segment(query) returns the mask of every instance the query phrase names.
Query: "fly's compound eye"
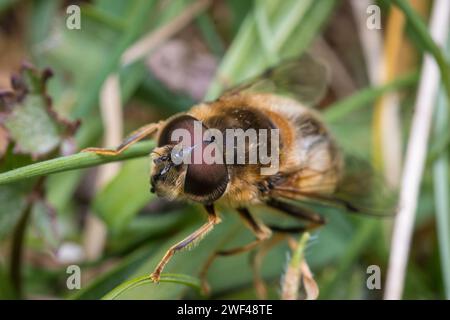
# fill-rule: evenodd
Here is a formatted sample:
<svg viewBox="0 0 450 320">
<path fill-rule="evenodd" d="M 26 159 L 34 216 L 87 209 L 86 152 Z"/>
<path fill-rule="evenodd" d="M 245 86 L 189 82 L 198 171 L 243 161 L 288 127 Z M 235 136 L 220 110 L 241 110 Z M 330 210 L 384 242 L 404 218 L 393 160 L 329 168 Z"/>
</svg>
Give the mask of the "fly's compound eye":
<svg viewBox="0 0 450 320">
<path fill-rule="evenodd" d="M 213 162 L 211 163 L 204 158 L 205 155 L 201 152 L 202 156 L 201 161 L 192 163 L 187 166 L 184 187 L 184 191 L 187 196 L 193 200 L 205 203 L 212 203 L 221 197 L 225 191 L 229 181 L 228 170 L 224 161 L 220 162 Z M 194 146 L 202 151 L 209 145 L 215 142 L 213 136 L 207 140 L 213 140 L 211 141 L 204 141 L 200 146 Z M 220 152 L 218 147 L 215 152 Z M 223 153 L 221 156 L 223 161 Z"/>
<path fill-rule="evenodd" d="M 188 197 L 195 201 L 206 203 L 212 203 L 222 196 L 225 191 L 229 181 L 228 172 L 227 168 L 225 164 L 190 164 L 187 169 L 184 186 L 184 191 Z"/>
<path fill-rule="evenodd" d="M 189 115 L 183 114 L 185 115 L 179 115 L 172 118 L 168 120 L 166 125 L 161 132 L 158 138 L 158 147 L 178 144 L 180 141 L 172 137 L 174 131 L 180 129 L 185 130 L 190 133 L 190 134 L 193 139 L 195 122 L 200 121 Z"/>
</svg>

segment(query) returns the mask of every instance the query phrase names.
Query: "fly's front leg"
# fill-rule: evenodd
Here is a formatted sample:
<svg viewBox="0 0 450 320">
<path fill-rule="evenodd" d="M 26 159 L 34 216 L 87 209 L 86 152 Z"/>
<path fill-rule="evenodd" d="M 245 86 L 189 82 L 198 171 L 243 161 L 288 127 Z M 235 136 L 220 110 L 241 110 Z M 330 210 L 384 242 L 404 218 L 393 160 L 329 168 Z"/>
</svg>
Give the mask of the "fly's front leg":
<svg viewBox="0 0 450 320">
<path fill-rule="evenodd" d="M 257 239 L 243 246 L 235 248 L 219 251 L 215 254 L 221 256 L 227 256 L 241 253 L 246 252 L 251 250 L 261 243 L 261 242 L 270 238 L 272 234 L 272 230 L 260 221 L 254 218 L 250 213 L 247 208 L 238 208 L 237 210 L 245 224 L 254 234 Z"/>
<path fill-rule="evenodd" d="M 205 208 L 208 213 L 208 222 L 202 226 L 193 233 L 181 241 L 171 247 L 166 253 L 159 263 L 150 277 L 153 282 L 159 282 L 160 276 L 164 268 L 169 261 L 176 252 L 182 249 L 196 241 L 199 240 L 210 231 L 211 231 L 216 224 L 220 223 L 220 219 L 216 213 L 213 205 L 206 205 Z"/>
<path fill-rule="evenodd" d="M 100 155 L 110 156 L 114 156 L 119 154 L 135 143 L 150 135 L 155 134 L 163 122 L 159 122 L 157 123 L 152 123 L 144 126 L 132 132 L 119 146 L 114 149 L 100 148 L 87 148 L 82 150 L 82 152 L 93 152 Z"/>
</svg>

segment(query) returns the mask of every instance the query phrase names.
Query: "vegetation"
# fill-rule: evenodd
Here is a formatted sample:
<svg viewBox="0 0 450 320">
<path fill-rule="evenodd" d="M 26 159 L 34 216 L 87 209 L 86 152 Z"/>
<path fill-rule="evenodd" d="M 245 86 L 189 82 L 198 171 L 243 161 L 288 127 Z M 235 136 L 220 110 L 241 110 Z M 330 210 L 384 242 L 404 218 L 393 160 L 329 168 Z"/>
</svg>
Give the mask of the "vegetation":
<svg viewBox="0 0 450 320">
<path fill-rule="evenodd" d="M 450 82 L 448 54 L 433 39 L 428 28 L 432 3 L 427 1 L 415 7 L 407 0 L 375 1 L 381 9 L 382 30 L 370 30 L 381 37 L 379 50 L 389 55 L 377 66 L 389 76 L 373 81 L 371 60 L 359 35 L 368 34 L 356 16 L 369 17 L 365 9 L 359 12 L 353 1 L 271 0 L 238 1 L 140 0 L 94 0 L 81 2 L 81 30 L 67 27 L 67 1 L 46 0 L 21 2 L 0 0 L 0 89 L 0 131 L 0 299 L 36 298 L 89 299 L 171 299 L 190 298 L 233 299 L 256 298 L 250 261 L 253 253 L 217 259 L 207 274 L 211 291 L 208 296 L 202 295 L 199 272 L 213 251 L 234 247 L 252 241 L 252 236 L 231 210 L 221 207 L 222 223 L 192 250 L 178 253 L 167 266 L 159 284 L 153 284 L 147 277 L 168 248 L 201 225 L 205 218 L 201 206 L 163 202 L 149 192 L 149 154 L 154 141 L 139 142 L 119 156 L 105 157 L 79 151 L 86 147 L 117 144 L 118 138 L 140 126 L 188 109 L 198 101 L 215 99 L 226 88 L 258 74 L 273 65 L 311 49 L 327 62 L 333 74 L 328 94 L 318 106 L 342 148 L 370 161 L 381 171 L 390 172 L 386 154 L 396 147 L 402 162 L 409 137 L 418 87 L 423 75 L 423 55 L 429 53 L 437 63 L 442 83 L 439 97 L 429 97 L 436 107 L 414 227 L 403 294 L 403 299 L 450 299 L 449 150 L 448 102 Z M 262 262 L 262 276 L 268 284 L 268 298 L 293 297 L 281 280 L 287 268 L 291 273 L 306 261 L 312 273 L 319 290 L 319 299 L 382 299 L 388 266 L 394 219 L 346 214 L 336 209 L 320 209 L 329 223 L 319 230 L 299 237 L 297 246 L 281 243 L 272 249 Z M 369 265 L 381 266 L 382 290 L 369 290 L 366 285 Z M 70 290 L 67 285 L 69 265 L 79 265 L 82 277 L 80 289 Z M 263 208 L 254 208 L 263 219 L 288 224 L 292 221 Z M 389 122 L 380 115 L 394 94 L 398 102 Z M 390 144 L 380 138 L 387 132 L 394 132 Z M 395 16 L 404 18 L 404 24 L 395 29 Z M 306 296 L 310 296 L 311 283 L 304 281 Z M 393 185 L 402 188 L 399 171 Z M 395 144 L 395 131 L 399 133 L 399 145 Z"/>
</svg>

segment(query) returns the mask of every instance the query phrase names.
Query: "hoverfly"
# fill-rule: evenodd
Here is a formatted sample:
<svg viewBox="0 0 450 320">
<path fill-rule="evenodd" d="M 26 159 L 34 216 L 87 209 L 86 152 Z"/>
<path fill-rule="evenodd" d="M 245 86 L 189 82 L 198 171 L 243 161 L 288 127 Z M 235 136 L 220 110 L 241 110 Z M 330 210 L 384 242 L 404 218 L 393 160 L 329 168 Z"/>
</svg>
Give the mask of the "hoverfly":
<svg viewBox="0 0 450 320">
<path fill-rule="evenodd" d="M 317 111 L 312 108 L 323 96 L 328 85 L 328 71 L 325 65 L 308 54 L 302 56 L 273 68 L 255 78 L 227 91 L 215 101 L 200 103 L 184 113 L 177 114 L 161 122 L 149 124 L 135 131 L 115 149 L 89 148 L 84 150 L 107 156 L 119 154 L 136 142 L 148 136 L 156 137 L 157 146 L 151 153 L 153 164 L 150 177 L 151 191 L 167 199 L 192 201 L 203 205 L 208 215 L 208 221 L 193 233 L 170 248 L 151 274 L 151 279 L 157 283 L 165 266 L 176 252 L 198 241 L 222 221 L 215 209 L 217 204 L 223 204 L 236 210 L 245 224 L 255 235 L 256 241 L 231 251 L 235 253 L 247 251 L 271 237 L 273 231 L 290 233 L 310 230 L 324 224 L 325 219 L 304 204 L 313 203 L 337 206 L 351 212 L 374 213 L 377 209 L 372 198 L 374 191 L 370 171 L 366 165 L 360 165 L 356 172 L 349 170 L 349 163 Z M 215 139 L 203 139 L 195 144 L 192 139 L 181 143 L 180 139 L 174 139 L 173 134 L 178 128 L 193 133 L 196 121 L 200 123 L 203 129 L 213 129 L 222 134 L 228 129 L 238 129 L 279 130 L 278 157 L 278 171 L 265 176 L 260 173 L 264 164 L 208 163 L 201 157 L 200 162 L 186 163 L 176 163 L 173 158 L 192 154 L 195 148 L 203 150 L 210 146 L 214 146 L 223 151 L 220 157 L 226 157 L 227 149 L 223 148 L 228 142 Z M 255 205 L 265 205 L 305 222 L 302 226 L 289 228 L 269 227 L 252 215 L 249 209 Z M 246 155 L 261 147 L 260 143 L 254 144 L 247 142 L 244 149 Z M 294 94 L 294 98 L 280 95 L 287 92 Z M 267 145 L 276 142 L 268 138 Z M 367 176 L 361 177 L 362 172 Z"/>
</svg>

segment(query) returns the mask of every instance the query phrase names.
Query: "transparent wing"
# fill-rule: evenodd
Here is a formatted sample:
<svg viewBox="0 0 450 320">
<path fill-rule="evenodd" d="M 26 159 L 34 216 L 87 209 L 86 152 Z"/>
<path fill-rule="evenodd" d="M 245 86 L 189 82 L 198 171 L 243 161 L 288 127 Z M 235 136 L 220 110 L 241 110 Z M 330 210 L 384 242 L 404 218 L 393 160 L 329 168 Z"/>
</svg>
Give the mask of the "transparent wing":
<svg viewBox="0 0 450 320">
<path fill-rule="evenodd" d="M 382 216 L 391 216 L 395 215 L 396 211 L 397 192 L 388 187 L 380 174 L 376 172 L 368 162 L 359 158 L 352 156 L 347 156 L 345 160 L 345 168 L 343 176 L 340 178 L 334 191 L 330 192 L 330 186 L 322 183 L 317 185 L 311 184 L 306 187 L 301 189 L 296 186 L 285 184 L 276 185 L 273 189 L 273 196 L 294 200 L 299 200 L 308 203 L 336 207 L 352 213 L 359 213 L 367 215 Z M 312 174 L 310 170 L 304 170 L 309 172 L 303 179 L 308 179 L 315 174 L 323 175 L 327 172 L 313 172 Z"/>
<path fill-rule="evenodd" d="M 303 55 L 292 60 L 288 60 L 278 65 L 267 70 L 262 74 L 246 81 L 235 87 L 230 89 L 223 94 L 220 98 L 225 98 L 232 95 L 244 92 L 255 93 L 272 93 L 288 95 L 309 106 L 313 106 L 322 99 L 326 91 L 329 81 L 329 74 L 326 65 L 313 57 L 308 53 L 304 53 Z"/>
</svg>

